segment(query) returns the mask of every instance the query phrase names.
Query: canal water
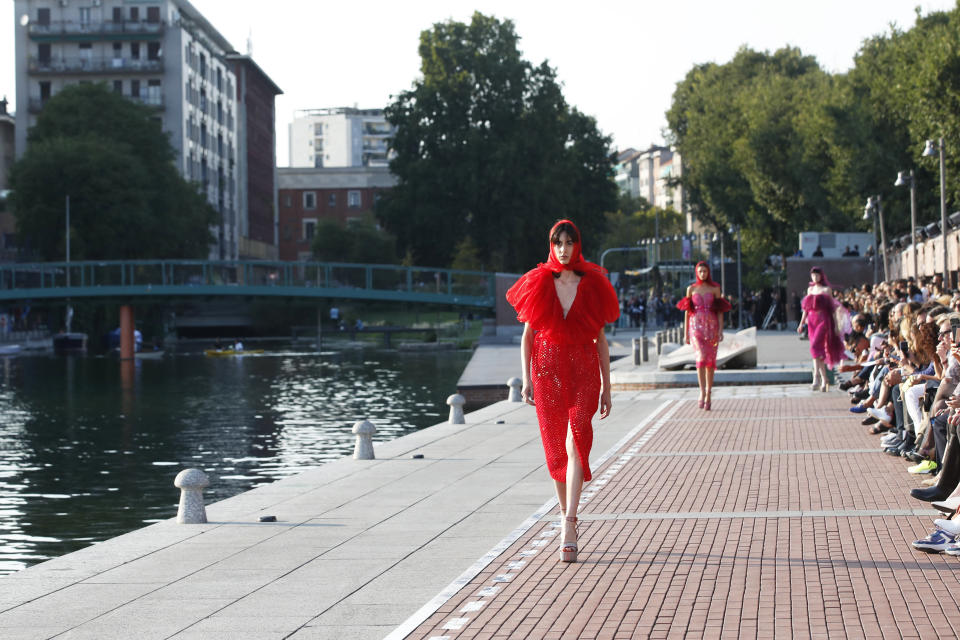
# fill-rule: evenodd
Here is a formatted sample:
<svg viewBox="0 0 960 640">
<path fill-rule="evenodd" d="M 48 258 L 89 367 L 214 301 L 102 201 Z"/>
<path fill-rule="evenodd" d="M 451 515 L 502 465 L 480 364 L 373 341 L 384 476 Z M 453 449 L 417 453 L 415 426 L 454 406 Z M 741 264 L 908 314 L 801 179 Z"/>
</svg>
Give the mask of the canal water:
<svg viewBox="0 0 960 640">
<path fill-rule="evenodd" d="M 369 349 L 336 352 L 282 351 L 234 358 L 185 355 L 125 363 L 109 357 L 20 356 L 0 358 L 0 574 L 8 573 L 175 515 L 180 492 L 172 485 L 175 474 L 185 467 L 203 468 L 212 482 L 205 495 L 209 503 L 352 453 L 354 437 L 350 431 L 356 421 L 369 418 L 377 427 L 376 441 L 387 440 L 445 420 L 449 408 L 445 404 L 470 356 L 468 351 L 413 353 Z"/>
</svg>

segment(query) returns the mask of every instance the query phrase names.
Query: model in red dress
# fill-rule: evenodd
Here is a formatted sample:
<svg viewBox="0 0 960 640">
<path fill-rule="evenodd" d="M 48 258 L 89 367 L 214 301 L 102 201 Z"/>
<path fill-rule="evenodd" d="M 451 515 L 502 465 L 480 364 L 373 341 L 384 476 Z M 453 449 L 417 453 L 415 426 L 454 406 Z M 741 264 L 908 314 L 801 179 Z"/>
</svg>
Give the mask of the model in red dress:
<svg viewBox="0 0 960 640">
<path fill-rule="evenodd" d="M 696 356 L 699 390 L 699 409 L 711 410 L 711 396 L 719 342 L 723 341 L 723 313 L 729 311 L 731 306 L 722 296 L 722 291 L 719 285 L 711 279 L 709 265 L 701 260 L 695 267 L 696 281 L 687 288 L 687 296 L 680 300 L 676 307 L 685 311 L 685 342 L 693 346 Z"/>
<path fill-rule="evenodd" d="M 806 295 L 801 302 L 802 314 L 797 331 L 801 334 L 804 324 L 807 324 L 811 356 L 813 361 L 813 375 L 812 388 L 825 392 L 828 390 L 827 368 L 832 368 L 844 358 L 845 348 L 842 336 L 842 328 L 838 331 L 835 320 L 835 312 L 841 304 L 832 296 L 832 288 L 822 268 L 813 266 L 810 273 L 811 279 Z"/>
<path fill-rule="evenodd" d="M 564 524 L 561 552 L 563 561 L 576 561 L 576 515 L 583 483 L 590 480 L 589 454 L 592 443 L 592 416 L 600 405 L 601 419 L 609 415 L 611 404 L 608 345 L 603 330 L 605 324 L 613 322 L 620 316 L 618 299 L 602 268 L 583 259 L 579 231 L 572 222 L 563 219 L 551 228 L 549 260 L 525 274 L 506 294 L 507 301 L 517 310 L 518 318 L 525 326 L 522 342 L 523 399 L 535 405 L 549 473 L 554 480 Z"/>
</svg>

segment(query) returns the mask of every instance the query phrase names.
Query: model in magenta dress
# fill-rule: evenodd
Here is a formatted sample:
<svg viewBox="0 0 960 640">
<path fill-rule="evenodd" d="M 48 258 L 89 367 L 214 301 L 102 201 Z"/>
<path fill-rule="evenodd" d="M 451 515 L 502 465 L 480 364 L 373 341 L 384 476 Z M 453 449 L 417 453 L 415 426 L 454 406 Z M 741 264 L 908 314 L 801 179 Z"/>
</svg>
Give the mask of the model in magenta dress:
<svg viewBox="0 0 960 640">
<path fill-rule="evenodd" d="M 722 314 L 730 310 L 731 306 L 722 296 L 721 288 L 711 279 L 709 265 L 701 261 L 695 268 L 696 281 L 688 288 L 688 295 L 677 304 L 678 308 L 686 312 L 685 319 L 685 331 L 686 341 L 693 347 L 696 357 L 696 363 L 700 393 L 698 407 L 709 410 L 711 405 L 711 395 L 719 342 L 722 341 Z"/>
<path fill-rule="evenodd" d="M 813 379 L 812 388 L 826 391 L 828 387 L 827 380 L 827 369 L 832 368 L 844 358 L 845 350 L 841 332 L 836 329 L 835 312 L 841 304 L 832 296 L 831 287 L 826 275 L 820 267 L 813 267 L 807 295 L 801 300 L 802 315 L 797 332 L 803 331 L 803 325 L 807 326 L 810 345 L 810 353 L 813 360 Z"/>
</svg>

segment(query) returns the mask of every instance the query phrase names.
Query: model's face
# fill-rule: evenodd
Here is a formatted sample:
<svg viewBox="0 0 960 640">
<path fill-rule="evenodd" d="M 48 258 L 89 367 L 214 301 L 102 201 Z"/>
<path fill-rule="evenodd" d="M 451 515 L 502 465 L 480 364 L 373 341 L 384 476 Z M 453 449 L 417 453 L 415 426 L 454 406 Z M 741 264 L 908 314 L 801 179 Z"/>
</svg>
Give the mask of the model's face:
<svg viewBox="0 0 960 640">
<path fill-rule="evenodd" d="M 574 252 L 575 243 L 568 233 L 564 231 L 559 234 L 558 240 L 553 247 L 557 260 L 564 265 L 569 264 Z"/>
<path fill-rule="evenodd" d="M 822 275 L 818 272 L 812 272 L 811 275 L 811 281 L 817 284 L 821 284 L 822 280 Z"/>
<path fill-rule="evenodd" d="M 699 280 L 704 281 L 708 278 L 709 274 L 709 268 L 705 265 L 701 265 L 696 268 L 696 275 Z"/>
</svg>

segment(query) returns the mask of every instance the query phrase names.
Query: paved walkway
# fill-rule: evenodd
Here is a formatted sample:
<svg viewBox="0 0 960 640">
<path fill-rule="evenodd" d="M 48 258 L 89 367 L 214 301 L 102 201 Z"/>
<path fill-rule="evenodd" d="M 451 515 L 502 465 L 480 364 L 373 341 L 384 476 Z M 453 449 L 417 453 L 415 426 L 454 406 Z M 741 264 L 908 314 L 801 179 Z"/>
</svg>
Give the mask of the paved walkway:
<svg viewBox="0 0 960 640">
<path fill-rule="evenodd" d="M 377 446 L 377 461 L 341 460 L 209 506 L 207 526 L 159 523 L 0 579 L 0 639 L 44 638 L 311 639 L 440 638 L 845 637 L 928 638 L 960 632 L 960 559 L 913 552 L 908 543 L 928 532 L 934 511 L 907 496 L 919 480 L 905 473 L 905 462 L 878 453 L 877 443 L 848 412 L 843 393 L 815 394 L 802 386 L 718 387 L 711 413 L 696 410 L 694 389 L 616 393 L 612 418 L 597 423 L 593 458 L 595 479 L 584 492 L 581 562 L 573 566 L 556 563 L 557 511 L 545 471 L 533 408 L 504 402 L 467 415 L 468 425 L 439 425 Z M 261 514 L 277 515 L 277 523 L 258 524 Z"/>
<path fill-rule="evenodd" d="M 960 627 L 960 559 L 915 552 L 908 543 L 928 532 L 935 511 L 907 496 L 918 480 L 906 474 L 904 461 L 879 453 L 876 441 L 849 414 L 842 394 L 822 395 L 796 389 L 782 397 L 733 397 L 715 400 L 713 412 L 698 411 L 693 400 L 670 401 L 601 468 L 585 492 L 582 513 L 580 562 L 572 566 L 557 562 L 558 511 L 554 506 L 543 518 L 532 520 L 509 546 L 424 620 L 412 619 L 390 638 L 728 638 L 844 637 L 925 638 L 956 636 Z"/>
</svg>

